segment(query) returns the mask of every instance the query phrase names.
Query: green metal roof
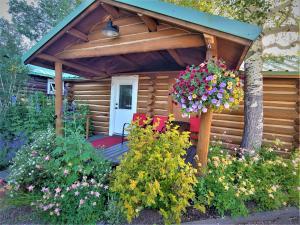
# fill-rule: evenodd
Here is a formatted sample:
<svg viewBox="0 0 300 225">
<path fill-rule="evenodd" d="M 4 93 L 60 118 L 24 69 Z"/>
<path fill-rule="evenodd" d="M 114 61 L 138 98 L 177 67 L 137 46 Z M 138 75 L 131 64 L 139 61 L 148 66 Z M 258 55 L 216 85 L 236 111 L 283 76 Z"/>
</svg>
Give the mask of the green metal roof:
<svg viewBox="0 0 300 225">
<path fill-rule="evenodd" d="M 258 26 L 230 19 L 220 16 L 214 15 L 190 8 L 184 7 L 169 3 L 163 2 L 160 0 L 115 0 L 115 1 L 150 11 L 158 13 L 171 17 L 178 19 L 209 28 L 220 31 L 253 41 L 258 37 L 262 29 Z"/>
<path fill-rule="evenodd" d="M 55 78 L 55 71 L 53 70 L 41 67 L 32 65 L 28 65 L 29 73 L 29 75 L 34 75 L 41 76 L 49 78 Z M 67 73 L 63 73 L 63 80 L 76 80 L 81 79 L 80 77 L 72 74 Z"/>
<path fill-rule="evenodd" d="M 98 0 L 85 0 L 77 7 L 67 16 L 59 23 L 53 28 L 39 41 L 30 49 L 22 56 L 22 61 L 24 62 L 33 54 L 37 51 L 52 38 L 58 33 L 66 26 L 78 16 L 93 3 Z"/>
<path fill-rule="evenodd" d="M 261 32 L 261 28 L 257 26 L 235 20 L 202 12 L 189 8 L 183 7 L 168 3 L 157 0 L 115 0 L 115 1 L 143 9 L 161 14 L 178 19 L 209 28 L 220 31 L 230 34 L 253 41 L 258 37 Z M 66 17 L 56 26 L 47 34 L 35 45 L 22 56 L 23 63 L 33 54 L 38 50 L 72 21 L 78 16 L 86 9 L 97 0 L 85 0 L 70 14 Z"/>
</svg>

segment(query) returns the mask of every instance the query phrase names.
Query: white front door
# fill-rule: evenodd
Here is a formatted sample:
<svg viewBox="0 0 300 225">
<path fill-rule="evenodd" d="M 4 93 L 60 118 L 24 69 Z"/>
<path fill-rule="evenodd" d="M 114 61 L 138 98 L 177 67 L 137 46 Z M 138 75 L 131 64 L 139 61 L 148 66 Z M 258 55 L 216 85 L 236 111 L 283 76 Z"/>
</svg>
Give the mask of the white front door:
<svg viewBox="0 0 300 225">
<path fill-rule="evenodd" d="M 109 134 L 109 135 L 118 134 L 122 134 L 122 131 L 124 123 L 130 123 L 132 119 L 133 115 L 137 109 L 137 104 L 138 82 L 138 76 L 119 76 L 117 77 L 112 77 L 111 95 L 110 108 Z"/>
</svg>

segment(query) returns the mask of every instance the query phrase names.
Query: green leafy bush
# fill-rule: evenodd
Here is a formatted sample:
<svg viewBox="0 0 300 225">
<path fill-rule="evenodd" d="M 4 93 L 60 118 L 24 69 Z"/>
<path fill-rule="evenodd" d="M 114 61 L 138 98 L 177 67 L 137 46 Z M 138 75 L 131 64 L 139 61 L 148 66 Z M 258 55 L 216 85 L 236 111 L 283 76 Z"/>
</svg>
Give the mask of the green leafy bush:
<svg viewBox="0 0 300 225">
<path fill-rule="evenodd" d="M 26 198 L 35 199 L 32 205 L 43 214 L 43 218 L 52 223 L 59 224 L 89 224 L 105 218 L 106 204 L 109 186 L 108 185 L 108 177 L 111 171 L 111 165 L 100 157 L 92 146 L 84 139 L 80 133 L 70 132 L 68 136 L 64 137 L 58 137 L 53 144 L 48 142 L 52 139 L 53 131 L 48 134 L 44 134 L 42 138 L 37 138 L 35 142 L 29 147 L 22 149 L 14 160 L 10 183 L 12 187 L 12 197 L 27 194 L 32 194 Z M 49 139 L 46 142 L 45 138 Z"/>
<path fill-rule="evenodd" d="M 187 152 L 184 150 L 190 146 L 188 131 L 180 134 L 176 127 L 171 127 L 169 122 L 165 133 L 160 133 L 153 131 L 153 126 L 148 125 L 145 129 L 134 124 L 130 128 L 130 132 L 128 137 L 129 143 L 129 150 L 113 173 L 112 187 L 112 191 L 119 194 L 120 198 L 120 204 L 129 222 L 138 215 L 142 209 L 147 208 L 158 209 L 166 224 L 170 224 L 174 222 L 180 223 L 181 213 L 185 211 L 190 199 L 193 199 L 194 195 L 193 187 L 196 182 L 195 171 L 190 164 L 185 164 L 184 159 L 181 157 Z"/>
<path fill-rule="evenodd" d="M 55 146 L 55 133 L 53 128 L 49 127 L 46 131 L 40 131 L 34 134 L 32 138 L 35 140 L 30 144 L 25 145 L 22 149 L 17 152 L 16 156 L 13 160 L 10 169 L 10 174 L 8 182 L 13 187 L 13 191 L 18 192 L 26 192 L 30 186 L 34 186 L 36 188 L 42 188 L 46 179 L 50 179 L 50 174 L 45 171 L 45 161 Z"/>
<path fill-rule="evenodd" d="M 254 156 L 245 156 L 238 158 L 222 150 L 221 146 L 214 146 L 210 148 L 207 172 L 205 176 L 199 178 L 195 189 L 196 195 L 196 203 L 200 205 L 206 206 L 206 208 L 213 207 L 222 215 L 228 213 L 233 216 L 246 215 L 250 212 L 247 206 L 249 202 L 255 202 L 257 210 L 265 210 L 276 209 L 289 204 L 294 204 L 298 202 L 295 197 L 300 193 L 297 189 L 299 185 L 299 154 L 293 156 L 293 160 L 289 159 L 285 159 L 275 154 L 270 146 L 263 148 Z"/>
</svg>

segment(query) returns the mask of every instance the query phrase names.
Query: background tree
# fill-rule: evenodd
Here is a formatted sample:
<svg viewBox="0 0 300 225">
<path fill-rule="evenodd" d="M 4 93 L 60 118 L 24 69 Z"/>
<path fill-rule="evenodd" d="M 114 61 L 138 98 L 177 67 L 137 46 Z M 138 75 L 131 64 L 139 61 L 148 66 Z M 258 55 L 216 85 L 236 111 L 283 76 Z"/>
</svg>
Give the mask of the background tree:
<svg viewBox="0 0 300 225">
<path fill-rule="evenodd" d="M 275 34 L 280 32 L 291 31 L 298 31 L 297 19 L 294 15 L 292 20 L 290 19 L 292 12 L 292 8 L 297 4 L 297 0 L 279 0 L 275 1 L 267 0 L 220 0 L 210 1 L 206 0 L 202 1 L 192 0 L 164 0 L 166 1 L 184 6 L 191 7 L 206 12 L 224 16 L 246 22 L 258 25 L 263 27 L 263 35 L 257 39 L 252 46 L 246 57 L 244 65 L 245 71 L 245 90 L 244 113 L 244 130 L 241 147 L 249 149 L 256 149 L 260 147 L 262 143 L 263 131 L 263 76 L 262 78 L 263 52 L 262 37 L 265 35 Z"/>
<path fill-rule="evenodd" d="M 9 12 L 12 17 L 12 22 L 15 26 L 18 32 L 23 35 L 31 41 L 34 42 L 38 41 L 42 37 L 53 27 L 58 23 L 72 11 L 82 0 L 37 0 L 31 3 L 25 0 L 9 0 Z"/>
<path fill-rule="evenodd" d="M 6 20 L 0 17 L 0 80 L 0 112 L 2 116 L 6 115 L 4 114 L 11 101 L 12 96 L 18 96 L 20 92 L 23 88 L 24 83 L 26 80 L 26 76 L 23 76 L 27 69 L 22 65 L 20 56 L 23 49 L 22 42 L 22 38 L 20 34 L 15 30 L 13 25 Z"/>
</svg>

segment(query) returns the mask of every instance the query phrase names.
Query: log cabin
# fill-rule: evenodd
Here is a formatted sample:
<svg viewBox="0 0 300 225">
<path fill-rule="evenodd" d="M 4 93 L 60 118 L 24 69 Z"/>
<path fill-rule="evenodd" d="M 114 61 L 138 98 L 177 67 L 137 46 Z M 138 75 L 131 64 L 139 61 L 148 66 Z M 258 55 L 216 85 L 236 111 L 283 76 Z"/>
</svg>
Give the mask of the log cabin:
<svg viewBox="0 0 300 225">
<path fill-rule="evenodd" d="M 57 93 L 62 93 L 62 72 L 72 73 L 88 79 L 73 83 L 72 91 L 79 104 L 89 104 L 96 132 L 112 135 L 121 133 L 123 123 L 131 121 L 134 112 L 148 113 L 147 116 L 175 114 L 177 120 L 184 120 L 180 115 L 178 107 L 172 103 L 169 93 L 169 89 L 179 71 L 192 64 L 197 65 L 213 56 L 224 59 L 230 69 L 238 69 L 242 63 L 251 45 L 260 36 L 261 28 L 253 25 L 205 13 L 156 0 L 86 0 L 68 16 L 55 27 L 23 56 L 24 63 L 54 69 L 56 74 L 55 83 L 57 90 L 56 99 L 57 133 L 61 133 L 61 108 L 62 96 Z M 212 132 L 209 136 L 232 137 L 232 144 L 239 144 L 243 124 L 241 107 L 233 116 L 228 112 L 213 115 Z M 269 116 L 265 124 L 270 124 L 267 138 L 271 137 L 276 128 L 271 125 L 279 120 L 278 126 L 285 125 L 290 127 L 294 125 L 294 119 L 299 111 L 294 110 L 290 115 L 283 111 L 278 111 L 279 115 Z M 273 114 L 273 107 L 279 107 L 271 102 L 265 114 Z M 295 81 L 288 80 L 288 84 L 295 91 Z M 298 98 L 293 91 L 293 107 Z M 290 99 L 290 96 L 280 95 L 280 100 Z M 271 81 L 271 86 L 276 89 L 277 81 Z M 295 143 L 288 136 L 285 143 Z M 270 101 L 270 95 L 266 95 L 266 101 Z M 110 28 L 110 32 L 106 32 L 106 28 Z M 223 133 L 228 130 L 227 134 Z"/>
</svg>

